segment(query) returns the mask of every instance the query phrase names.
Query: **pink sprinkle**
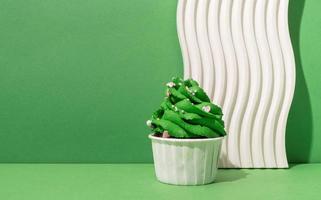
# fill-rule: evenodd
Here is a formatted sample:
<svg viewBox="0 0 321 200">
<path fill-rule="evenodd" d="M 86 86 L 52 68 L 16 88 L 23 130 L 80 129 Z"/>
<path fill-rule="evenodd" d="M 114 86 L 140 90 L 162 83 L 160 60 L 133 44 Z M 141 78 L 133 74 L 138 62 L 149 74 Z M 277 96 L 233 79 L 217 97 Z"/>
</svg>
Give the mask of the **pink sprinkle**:
<svg viewBox="0 0 321 200">
<path fill-rule="evenodd" d="M 202 110 L 206 112 L 210 112 L 211 108 L 210 106 L 204 106 L 203 105 Z"/>
<path fill-rule="evenodd" d="M 164 131 L 162 135 L 163 138 L 170 138 L 170 136 L 168 132 L 169 131 Z"/>
</svg>

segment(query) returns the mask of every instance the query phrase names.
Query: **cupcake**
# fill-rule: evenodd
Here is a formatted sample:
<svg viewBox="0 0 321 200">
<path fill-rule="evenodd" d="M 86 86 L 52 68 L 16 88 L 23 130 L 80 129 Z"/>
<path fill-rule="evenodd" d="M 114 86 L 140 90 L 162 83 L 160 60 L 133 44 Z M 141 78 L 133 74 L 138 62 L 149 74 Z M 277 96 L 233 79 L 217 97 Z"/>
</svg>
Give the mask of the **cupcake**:
<svg viewBox="0 0 321 200">
<path fill-rule="evenodd" d="M 171 82 L 166 84 L 166 96 L 160 106 L 160 108 L 153 113 L 151 119 L 147 121 L 147 125 L 151 128 L 152 132 L 149 137 L 152 141 L 153 154 L 155 170 L 157 179 L 164 183 L 180 185 L 197 185 L 210 183 L 214 181 L 216 177 L 218 156 L 220 151 L 221 142 L 226 134 L 224 127 L 224 122 L 222 119 L 223 113 L 220 107 L 212 103 L 207 95 L 195 80 L 189 79 L 184 81 L 183 79 L 174 77 Z"/>
</svg>

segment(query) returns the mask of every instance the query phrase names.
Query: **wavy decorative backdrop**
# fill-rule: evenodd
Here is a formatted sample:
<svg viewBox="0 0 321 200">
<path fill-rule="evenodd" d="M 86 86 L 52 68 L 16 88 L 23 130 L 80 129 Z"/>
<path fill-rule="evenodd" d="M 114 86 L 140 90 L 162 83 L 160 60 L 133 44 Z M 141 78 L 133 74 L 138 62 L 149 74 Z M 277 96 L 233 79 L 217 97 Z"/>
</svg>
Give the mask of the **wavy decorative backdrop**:
<svg viewBox="0 0 321 200">
<path fill-rule="evenodd" d="M 295 85 L 295 65 L 288 27 L 288 0 L 178 0 L 177 15 L 177 29 L 183 57 L 185 78 L 191 77 L 199 81 L 215 103 L 223 107 L 225 121 L 228 135 L 223 143 L 220 158 L 220 167 L 225 168 L 288 168 L 285 147 L 285 131 L 288 113 L 292 101 Z"/>
</svg>

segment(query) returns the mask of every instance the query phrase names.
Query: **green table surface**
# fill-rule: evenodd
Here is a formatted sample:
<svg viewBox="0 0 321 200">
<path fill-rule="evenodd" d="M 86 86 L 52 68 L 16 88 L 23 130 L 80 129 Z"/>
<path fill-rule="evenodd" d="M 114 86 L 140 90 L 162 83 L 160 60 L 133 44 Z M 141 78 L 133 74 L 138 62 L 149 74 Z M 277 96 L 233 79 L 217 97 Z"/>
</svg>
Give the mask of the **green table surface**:
<svg viewBox="0 0 321 200">
<path fill-rule="evenodd" d="M 176 186 L 159 183 L 155 178 L 153 164 L 0 164 L 0 200 L 38 200 L 65 199 L 74 200 L 127 199 L 151 200 L 166 199 L 198 199 L 268 199 L 321 199 L 321 164 L 305 164 L 293 165 L 288 169 L 245 169 L 241 170 L 235 169 L 219 170 L 216 183 L 202 186 Z"/>
</svg>

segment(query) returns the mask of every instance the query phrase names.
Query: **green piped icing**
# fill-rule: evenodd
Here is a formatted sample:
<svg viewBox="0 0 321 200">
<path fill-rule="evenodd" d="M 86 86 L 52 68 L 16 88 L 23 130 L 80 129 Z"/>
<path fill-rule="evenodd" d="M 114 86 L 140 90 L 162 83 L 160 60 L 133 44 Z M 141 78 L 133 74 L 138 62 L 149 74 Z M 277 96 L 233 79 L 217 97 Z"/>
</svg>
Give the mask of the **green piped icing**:
<svg viewBox="0 0 321 200">
<path fill-rule="evenodd" d="M 152 129 L 155 134 L 161 134 L 166 130 L 170 136 L 176 138 L 199 138 L 197 137 L 211 138 L 225 136 L 226 134 L 224 127 L 224 122 L 222 119 L 223 114 L 220 107 L 210 102 L 210 99 L 204 91 L 195 80 L 189 79 L 184 81 L 183 79 L 174 77 L 171 82 L 167 84 L 166 96 L 161 104 L 160 108 L 153 113 L 152 117 L 148 122 L 148 124 Z"/>
</svg>

